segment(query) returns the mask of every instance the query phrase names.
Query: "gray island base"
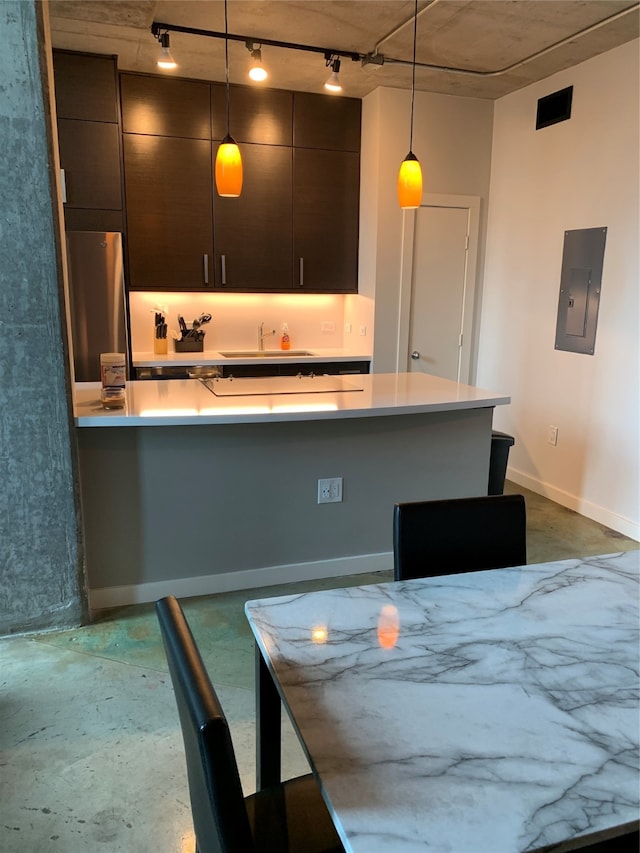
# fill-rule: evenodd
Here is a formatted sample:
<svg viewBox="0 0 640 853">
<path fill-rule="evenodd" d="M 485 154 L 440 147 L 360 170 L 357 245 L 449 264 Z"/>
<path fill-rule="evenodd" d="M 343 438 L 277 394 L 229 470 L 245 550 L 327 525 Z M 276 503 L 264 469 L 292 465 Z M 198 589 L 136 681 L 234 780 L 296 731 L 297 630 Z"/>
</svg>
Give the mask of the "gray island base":
<svg viewBox="0 0 640 853">
<path fill-rule="evenodd" d="M 87 385 L 75 388 L 88 581 L 92 609 L 153 600 L 170 593 L 182 597 L 392 568 L 392 511 L 394 502 L 487 494 L 493 406 L 510 402 L 508 397 L 419 374 L 367 375 L 363 392 L 288 396 L 255 397 L 234 399 L 232 409 L 224 398 L 215 398 L 198 380 L 129 383 L 127 411 L 103 413 L 95 403 L 95 388 Z M 343 502 L 318 505 L 318 479 L 343 477 Z M 185 405 L 187 395 L 193 395 L 192 406 Z"/>
</svg>

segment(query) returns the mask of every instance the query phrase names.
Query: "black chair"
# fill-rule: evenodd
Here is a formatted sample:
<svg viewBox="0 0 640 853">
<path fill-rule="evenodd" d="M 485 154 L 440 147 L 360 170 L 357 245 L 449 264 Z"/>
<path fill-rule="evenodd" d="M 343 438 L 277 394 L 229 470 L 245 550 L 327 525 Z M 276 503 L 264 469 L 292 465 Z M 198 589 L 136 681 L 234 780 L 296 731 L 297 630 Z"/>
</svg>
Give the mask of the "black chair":
<svg viewBox="0 0 640 853">
<path fill-rule="evenodd" d="M 310 775 L 293 779 L 244 798 L 228 724 L 215 692 L 184 614 L 176 598 L 171 596 L 157 601 L 156 607 L 182 727 L 197 853 L 262 853 L 298 851 L 302 853 L 330 853 L 344 850 L 314 778 Z"/>
<path fill-rule="evenodd" d="M 496 495 L 468 498 L 401 503 L 395 504 L 393 527 L 394 557 L 394 579 L 399 580 L 521 565 L 526 564 L 526 509 L 523 495 Z"/>
</svg>

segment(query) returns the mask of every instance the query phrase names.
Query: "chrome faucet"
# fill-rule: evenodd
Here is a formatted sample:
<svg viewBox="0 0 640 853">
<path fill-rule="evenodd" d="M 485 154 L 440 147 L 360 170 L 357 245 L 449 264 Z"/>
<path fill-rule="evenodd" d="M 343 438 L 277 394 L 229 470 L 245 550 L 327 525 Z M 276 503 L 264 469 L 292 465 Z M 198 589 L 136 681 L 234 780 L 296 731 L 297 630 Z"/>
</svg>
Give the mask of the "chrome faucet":
<svg viewBox="0 0 640 853">
<path fill-rule="evenodd" d="M 267 337 L 276 335 L 276 330 L 274 329 L 268 332 L 264 332 L 264 321 L 258 327 L 258 351 L 264 351 L 264 339 Z"/>
</svg>

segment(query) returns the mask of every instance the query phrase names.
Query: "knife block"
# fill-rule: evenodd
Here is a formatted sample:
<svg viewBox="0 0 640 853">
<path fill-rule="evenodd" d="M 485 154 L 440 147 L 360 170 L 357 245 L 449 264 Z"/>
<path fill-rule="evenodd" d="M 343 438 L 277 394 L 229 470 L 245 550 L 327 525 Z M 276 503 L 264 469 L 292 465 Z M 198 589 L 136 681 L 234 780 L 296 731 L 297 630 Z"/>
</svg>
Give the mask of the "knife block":
<svg viewBox="0 0 640 853">
<path fill-rule="evenodd" d="M 154 354 L 167 354 L 168 350 L 168 340 L 165 338 L 154 338 Z"/>
</svg>

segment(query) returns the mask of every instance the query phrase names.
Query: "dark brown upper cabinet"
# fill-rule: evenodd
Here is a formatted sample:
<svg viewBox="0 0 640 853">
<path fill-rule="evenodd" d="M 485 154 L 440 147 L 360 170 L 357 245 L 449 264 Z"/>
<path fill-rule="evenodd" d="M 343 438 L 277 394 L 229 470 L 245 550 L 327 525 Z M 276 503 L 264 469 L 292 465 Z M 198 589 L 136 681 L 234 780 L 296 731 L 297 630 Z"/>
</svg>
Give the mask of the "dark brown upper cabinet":
<svg viewBox="0 0 640 853">
<path fill-rule="evenodd" d="M 294 148 L 294 289 L 301 291 L 353 292 L 357 291 L 358 261 L 359 191 L 360 156 L 355 152 Z"/>
<path fill-rule="evenodd" d="M 59 150 L 62 179 L 66 229 L 71 230 L 124 230 L 121 157 L 116 57 L 55 50 L 53 57 Z"/>
<path fill-rule="evenodd" d="M 236 85 L 231 85 L 229 103 L 230 131 L 232 137 L 239 143 L 253 143 L 271 145 L 291 146 L 293 138 L 292 115 L 293 93 L 283 90 L 265 89 Z M 212 104 L 212 138 L 219 141 L 227 134 L 226 87 L 221 84 L 211 84 Z"/>
<path fill-rule="evenodd" d="M 328 149 L 333 150 L 360 152 L 361 128 L 361 101 L 356 99 L 302 92 L 293 92 L 293 143 L 295 147 Z"/>
<path fill-rule="evenodd" d="M 243 143 L 241 150 L 243 163 L 243 190 L 240 198 L 223 198 L 214 193 L 215 284 L 217 289 L 253 291 L 282 291 L 292 288 L 292 147 Z M 214 157 L 217 145 L 213 143 Z"/>
<path fill-rule="evenodd" d="M 210 140 L 165 137 L 136 134 L 123 134 L 129 265 L 129 286 L 134 289 L 200 289 L 213 285 L 212 264 L 213 247 L 212 224 L 212 146 Z"/>
<path fill-rule="evenodd" d="M 56 112 L 58 118 L 83 120 L 114 123 L 118 123 L 117 72 L 115 57 L 54 50 L 53 55 L 55 86 Z"/>
<path fill-rule="evenodd" d="M 127 73 L 121 73 L 120 77 L 123 132 L 172 137 L 211 139 L 210 84 L 205 82 Z"/>
<path fill-rule="evenodd" d="M 66 119 L 59 119 L 58 124 L 58 132 L 60 155 L 60 164 L 64 174 L 64 184 L 66 191 L 66 206 L 76 208 L 118 210 L 122 208 L 120 153 L 120 135 L 118 125 L 108 123 Z"/>
</svg>

